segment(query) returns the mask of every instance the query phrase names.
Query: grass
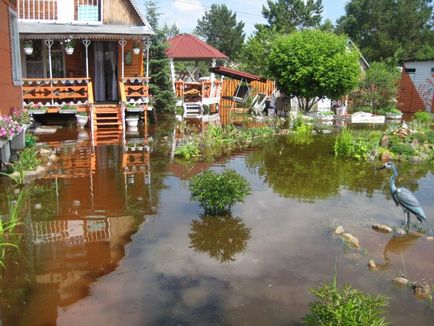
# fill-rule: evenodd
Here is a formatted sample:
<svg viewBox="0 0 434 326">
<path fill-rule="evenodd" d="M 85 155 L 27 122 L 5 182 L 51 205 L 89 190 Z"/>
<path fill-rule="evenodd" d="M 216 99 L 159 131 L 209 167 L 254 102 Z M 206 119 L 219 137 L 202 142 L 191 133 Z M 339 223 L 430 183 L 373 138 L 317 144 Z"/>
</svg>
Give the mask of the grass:
<svg viewBox="0 0 434 326">
<path fill-rule="evenodd" d="M 303 321 L 306 325 L 313 326 L 318 326 L 322 325 L 335 326 L 341 325 L 350 326 L 362 325 L 377 326 L 389 325 L 384 316 L 385 312 L 384 308 L 387 306 L 387 297 L 381 296 L 367 295 L 356 289 L 353 289 L 350 285 L 346 285 L 342 288 L 338 288 L 336 278 L 331 282 L 325 283 L 319 288 L 310 290 L 317 300 L 310 304 L 310 312 L 304 317 Z"/>
</svg>

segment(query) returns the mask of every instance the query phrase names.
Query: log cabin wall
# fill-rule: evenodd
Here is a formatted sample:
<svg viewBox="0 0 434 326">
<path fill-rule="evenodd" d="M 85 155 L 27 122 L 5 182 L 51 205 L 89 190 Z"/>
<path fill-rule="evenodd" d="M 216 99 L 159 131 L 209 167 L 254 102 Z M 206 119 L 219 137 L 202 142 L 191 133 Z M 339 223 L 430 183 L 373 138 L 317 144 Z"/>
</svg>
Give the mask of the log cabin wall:
<svg viewBox="0 0 434 326">
<path fill-rule="evenodd" d="M 81 44 L 81 40 L 77 40 L 78 45 L 75 46 L 74 53 L 71 55 L 65 55 L 65 69 L 66 77 L 86 77 L 86 65 L 84 56 L 83 51 L 84 53 L 84 45 Z"/>
<path fill-rule="evenodd" d="M 123 25 L 143 25 L 142 21 L 129 1 L 125 0 L 104 0 L 104 8 L 103 19 L 104 24 Z"/>
<path fill-rule="evenodd" d="M 16 10 L 16 6 L 12 6 L 14 1 L 0 0 L 0 39 L 5 41 L 0 42 L 0 114 L 9 114 L 12 108 L 22 108 L 22 91 L 20 86 L 15 86 L 13 82 L 12 71 L 12 63 L 11 42 L 9 24 L 9 8 Z"/>
<path fill-rule="evenodd" d="M 131 77 L 144 76 L 143 65 L 143 51 L 142 49 L 138 55 L 134 55 L 132 52 L 132 48 L 134 43 L 132 40 L 128 40 L 128 42 L 124 49 L 126 57 L 131 52 L 131 60 L 132 58 L 131 64 L 124 64 L 124 77 Z M 122 68 L 122 49 L 120 45 L 118 45 L 118 78 L 121 79 L 122 75 L 121 66 Z M 141 49 L 143 48 L 142 42 L 140 44 Z"/>
</svg>

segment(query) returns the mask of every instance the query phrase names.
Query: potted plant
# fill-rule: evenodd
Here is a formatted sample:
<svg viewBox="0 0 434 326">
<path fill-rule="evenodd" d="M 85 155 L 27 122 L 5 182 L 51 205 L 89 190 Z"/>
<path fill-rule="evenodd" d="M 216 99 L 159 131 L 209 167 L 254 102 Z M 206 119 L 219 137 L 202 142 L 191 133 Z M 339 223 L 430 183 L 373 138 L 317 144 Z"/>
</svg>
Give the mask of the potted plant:
<svg viewBox="0 0 434 326">
<path fill-rule="evenodd" d="M 39 114 L 44 114 L 47 112 L 48 108 L 45 106 L 44 106 L 41 104 L 33 105 L 35 104 L 31 104 L 27 106 L 27 110 L 30 115 Z"/>
<path fill-rule="evenodd" d="M 26 55 L 32 55 L 33 53 L 33 44 L 32 40 L 25 40 L 23 45 L 24 51 Z"/>
<path fill-rule="evenodd" d="M 137 104 L 132 103 L 128 103 L 126 107 L 126 111 L 129 112 L 142 112 L 144 111 L 143 107 L 139 106 L 135 105 Z"/>
<path fill-rule="evenodd" d="M 136 127 L 138 126 L 139 116 L 137 115 L 128 115 L 125 119 L 127 123 L 128 127 Z"/>
<path fill-rule="evenodd" d="M 134 55 L 138 55 L 140 52 L 140 45 L 136 42 L 134 42 L 133 45 L 132 51 Z"/>
<path fill-rule="evenodd" d="M 183 116 L 184 110 L 182 106 L 177 106 L 175 110 L 176 118 L 178 121 L 182 121 L 183 120 Z"/>
<path fill-rule="evenodd" d="M 84 128 L 88 121 L 88 113 L 85 111 L 81 111 L 76 113 L 77 125 L 82 129 Z"/>
<path fill-rule="evenodd" d="M 77 108 L 71 105 L 70 105 L 64 104 L 66 105 L 63 105 L 60 109 L 59 113 L 64 114 L 72 114 L 77 112 Z"/>
<path fill-rule="evenodd" d="M 389 119 L 401 119 L 403 115 L 403 114 L 400 110 L 395 107 L 390 107 L 392 108 L 388 108 L 386 112 L 386 118 Z"/>
<path fill-rule="evenodd" d="M 10 116 L 0 116 L 0 162 L 8 162 L 10 158 L 10 140 L 12 140 L 23 131 L 20 125 Z"/>
<path fill-rule="evenodd" d="M 72 55 L 74 51 L 75 41 L 76 40 L 70 39 L 66 39 L 64 42 L 64 46 L 66 54 L 68 55 Z"/>
</svg>

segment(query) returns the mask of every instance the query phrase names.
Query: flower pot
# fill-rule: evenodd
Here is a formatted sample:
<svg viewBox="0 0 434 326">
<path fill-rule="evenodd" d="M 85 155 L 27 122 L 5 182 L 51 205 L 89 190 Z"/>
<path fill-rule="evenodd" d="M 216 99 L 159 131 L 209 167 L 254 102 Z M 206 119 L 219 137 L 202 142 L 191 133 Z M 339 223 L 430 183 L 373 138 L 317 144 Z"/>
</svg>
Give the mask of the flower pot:
<svg viewBox="0 0 434 326">
<path fill-rule="evenodd" d="M 80 115 L 77 114 L 76 117 L 77 121 L 77 125 L 81 128 L 79 129 L 83 129 L 86 124 L 87 124 L 88 120 L 88 116 Z"/>
<path fill-rule="evenodd" d="M 33 53 L 33 48 L 27 47 L 23 49 L 25 50 L 24 51 L 26 55 L 32 55 Z"/>
<path fill-rule="evenodd" d="M 127 118 L 125 119 L 127 123 L 127 126 L 130 127 L 137 127 L 138 125 L 139 118 L 135 117 L 133 118 Z"/>
<path fill-rule="evenodd" d="M 4 140 L 0 139 L 0 161 L 3 163 L 9 162 L 9 161 L 11 154 L 10 149 L 10 145 L 8 140 Z"/>
<path fill-rule="evenodd" d="M 132 50 L 134 55 L 138 55 L 140 52 L 140 48 L 133 48 Z"/>
<path fill-rule="evenodd" d="M 401 119 L 403 114 L 401 113 L 386 113 L 386 118 L 389 119 Z"/>
<path fill-rule="evenodd" d="M 13 150 L 20 150 L 25 148 L 25 130 L 23 130 L 23 131 L 15 136 L 10 142 L 10 148 Z"/>
<path fill-rule="evenodd" d="M 45 114 L 46 112 L 46 110 L 38 110 L 30 109 L 29 108 L 28 113 L 32 115 L 37 114 Z"/>
<path fill-rule="evenodd" d="M 134 127 L 129 127 L 128 126 L 127 131 L 126 133 L 130 135 L 136 135 L 140 132 L 138 132 L 138 127 L 136 126 Z"/>
<path fill-rule="evenodd" d="M 74 52 L 74 48 L 70 48 L 69 47 L 65 48 L 65 51 L 67 55 L 72 55 Z"/>
</svg>

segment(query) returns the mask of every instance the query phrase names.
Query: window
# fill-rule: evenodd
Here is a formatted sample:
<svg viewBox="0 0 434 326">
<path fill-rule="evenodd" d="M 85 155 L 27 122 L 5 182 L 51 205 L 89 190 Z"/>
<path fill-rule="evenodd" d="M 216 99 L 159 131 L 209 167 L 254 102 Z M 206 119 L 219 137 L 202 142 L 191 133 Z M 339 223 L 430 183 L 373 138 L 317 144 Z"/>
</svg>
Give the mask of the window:
<svg viewBox="0 0 434 326">
<path fill-rule="evenodd" d="M 21 60 L 20 57 L 20 47 L 18 30 L 17 17 L 17 13 L 9 8 L 9 29 L 11 46 L 12 66 L 12 71 L 13 83 L 17 86 L 22 84 Z"/>
<path fill-rule="evenodd" d="M 405 68 L 405 73 L 415 73 L 416 71 L 416 69 L 414 68 Z"/>
</svg>

